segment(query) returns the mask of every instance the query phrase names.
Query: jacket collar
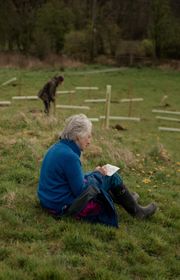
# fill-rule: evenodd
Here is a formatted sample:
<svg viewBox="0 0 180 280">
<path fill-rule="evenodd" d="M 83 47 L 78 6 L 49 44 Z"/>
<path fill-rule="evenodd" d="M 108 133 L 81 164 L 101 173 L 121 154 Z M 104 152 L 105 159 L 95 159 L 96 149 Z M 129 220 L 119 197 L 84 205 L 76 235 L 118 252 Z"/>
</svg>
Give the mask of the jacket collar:
<svg viewBox="0 0 180 280">
<path fill-rule="evenodd" d="M 61 139 L 60 142 L 65 144 L 71 148 L 77 155 L 78 153 L 79 158 L 81 155 L 81 151 L 79 147 L 73 140 Z"/>
</svg>

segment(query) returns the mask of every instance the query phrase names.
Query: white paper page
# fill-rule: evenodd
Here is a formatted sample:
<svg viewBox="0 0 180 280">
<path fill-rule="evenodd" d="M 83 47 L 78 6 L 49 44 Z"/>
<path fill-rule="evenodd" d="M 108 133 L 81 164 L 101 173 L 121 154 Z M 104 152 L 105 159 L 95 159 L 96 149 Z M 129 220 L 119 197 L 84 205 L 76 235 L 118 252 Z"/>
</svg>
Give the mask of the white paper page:
<svg viewBox="0 0 180 280">
<path fill-rule="evenodd" d="M 107 176 L 111 176 L 120 169 L 119 167 L 109 164 L 105 164 L 107 165 L 102 166 L 106 168 L 107 172 Z"/>
</svg>

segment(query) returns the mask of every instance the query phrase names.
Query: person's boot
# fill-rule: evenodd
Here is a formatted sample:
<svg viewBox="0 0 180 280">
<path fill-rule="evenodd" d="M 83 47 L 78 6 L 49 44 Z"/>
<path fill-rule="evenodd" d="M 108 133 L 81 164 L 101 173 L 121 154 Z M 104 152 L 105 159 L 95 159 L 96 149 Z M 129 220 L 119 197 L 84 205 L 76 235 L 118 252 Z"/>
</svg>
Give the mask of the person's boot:
<svg viewBox="0 0 180 280">
<path fill-rule="evenodd" d="M 113 195 L 116 199 L 116 202 L 122 206 L 130 215 L 137 218 L 142 219 L 146 218 L 154 214 L 157 208 L 157 206 L 153 203 L 150 204 L 145 207 L 140 206 L 129 191 L 125 185 L 122 185 L 122 186 L 114 188 L 115 189 L 111 190 Z"/>
<path fill-rule="evenodd" d="M 135 201 L 138 202 L 139 198 L 140 198 L 139 194 L 135 192 L 131 192 L 132 195 Z"/>
<path fill-rule="evenodd" d="M 139 194 L 135 192 L 131 192 L 132 195 L 135 201 L 138 202 L 139 198 L 140 198 Z M 118 203 L 117 199 L 115 197 L 111 191 L 110 194 L 114 202 Z"/>
</svg>

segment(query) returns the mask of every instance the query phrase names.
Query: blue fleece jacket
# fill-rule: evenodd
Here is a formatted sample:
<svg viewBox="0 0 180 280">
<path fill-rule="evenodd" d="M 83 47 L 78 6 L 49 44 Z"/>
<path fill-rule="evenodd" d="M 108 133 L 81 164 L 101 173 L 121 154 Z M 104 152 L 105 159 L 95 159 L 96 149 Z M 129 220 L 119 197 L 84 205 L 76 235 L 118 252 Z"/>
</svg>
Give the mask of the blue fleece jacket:
<svg viewBox="0 0 180 280">
<path fill-rule="evenodd" d="M 40 175 L 38 190 L 38 196 L 41 203 L 43 207 L 52 209 L 58 212 L 61 212 L 64 206 L 72 204 L 75 198 L 79 196 L 86 186 L 84 182 L 84 176 L 82 168 L 80 159 L 81 151 L 74 141 L 67 140 L 63 139 L 51 146 L 47 152 L 43 160 Z"/>
</svg>

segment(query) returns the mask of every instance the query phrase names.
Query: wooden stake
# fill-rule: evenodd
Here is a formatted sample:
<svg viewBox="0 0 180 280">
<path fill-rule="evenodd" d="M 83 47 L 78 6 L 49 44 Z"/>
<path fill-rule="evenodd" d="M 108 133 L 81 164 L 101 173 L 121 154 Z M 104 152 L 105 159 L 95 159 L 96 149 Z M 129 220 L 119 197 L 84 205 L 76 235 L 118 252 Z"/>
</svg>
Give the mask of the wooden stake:
<svg viewBox="0 0 180 280">
<path fill-rule="evenodd" d="M 176 118 L 172 118 L 166 117 L 156 116 L 156 119 L 166 120 L 171 121 L 175 121 L 180 122 L 180 119 Z"/>
<path fill-rule="evenodd" d="M 117 116 L 109 116 L 109 120 L 120 120 L 135 121 L 140 121 L 140 118 L 136 117 L 131 117 Z M 107 118 L 105 117 L 107 116 L 101 116 L 98 118 L 103 119 Z"/>
<path fill-rule="evenodd" d="M 58 91 L 55 93 L 59 94 L 63 94 L 74 93 L 77 91 L 73 90 L 66 90 L 62 91 Z"/>
<path fill-rule="evenodd" d="M 180 132 L 180 129 L 179 128 L 175 128 L 163 127 L 159 127 L 157 128 L 161 131 L 169 131 L 176 132 Z"/>
<path fill-rule="evenodd" d="M 105 117 L 105 128 L 108 129 L 109 127 L 109 122 L 110 108 L 111 92 L 111 85 L 107 85 L 106 88 L 106 102 Z"/>
<path fill-rule="evenodd" d="M 106 102 L 106 99 L 88 99 L 84 100 L 84 102 L 89 103 L 93 102 L 91 103 L 97 103 Z"/>
<path fill-rule="evenodd" d="M 155 113 L 159 113 L 172 114 L 180 115 L 180 112 L 172 111 L 159 110 L 153 109 L 152 112 Z"/>
<path fill-rule="evenodd" d="M 11 104 L 11 102 L 9 101 L 0 101 L 0 105 L 1 107 L 6 106 L 12 105 Z"/>
<path fill-rule="evenodd" d="M 131 99 L 127 98 L 123 98 L 125 99 L 121 99 L 120 102 L 135 102 L 142 101 L 145 99 L 141 98 L 129 98 Z"/>
<path fill-rule="evenodd" d="M 15 96 L 11 98 L 14 100 L 38 100 L 39 99 L 38 96 Z"/>
<path fill-rule="evenodd" d="M 132 97 L 131 99 L 132 93 L 132 87 L 133 86 L 129 85 L 128 94 L 129 99 L 128 97 L 129 101 L 130 99 L 129 104 L 128 117 L 130 117 L 132 112 Z"/>
<path fill-rule="evenodd" d="M 82 86 L 78 86 L 80 87 L 75 87 L 76 90 L 97 90 L 100 88 L 96 87 L 90 87 Z"/>
<path fill-rule="evenodd" d="M 89 118 L 89 120 L 91 120 L 93 122 L 98 122 L 99 120 L 99 118 Z"/>
<path fill-rule="evenodd" d="M 4 86 L 10 84 L 12 82 L 18 80 L 16 79 L 18 78 L 14 77 L 13 78 L 3 83 L 1 86 Z"/>
<path fill-rule="evenodd" d="M 87 106 L 82 106 L 68 105 L 56 105 L 56 108 L 67 109 L 85 109 L 89 110 L 91 108 Z"/>
<path fill-rule="evenodd" d="M 164 106 L 166 104 L 165 101 L 167 100 L 168 96 L 169 95 L 164 95 L 161 100 L 160 102 L 160 106 Z"/>
</svg>

